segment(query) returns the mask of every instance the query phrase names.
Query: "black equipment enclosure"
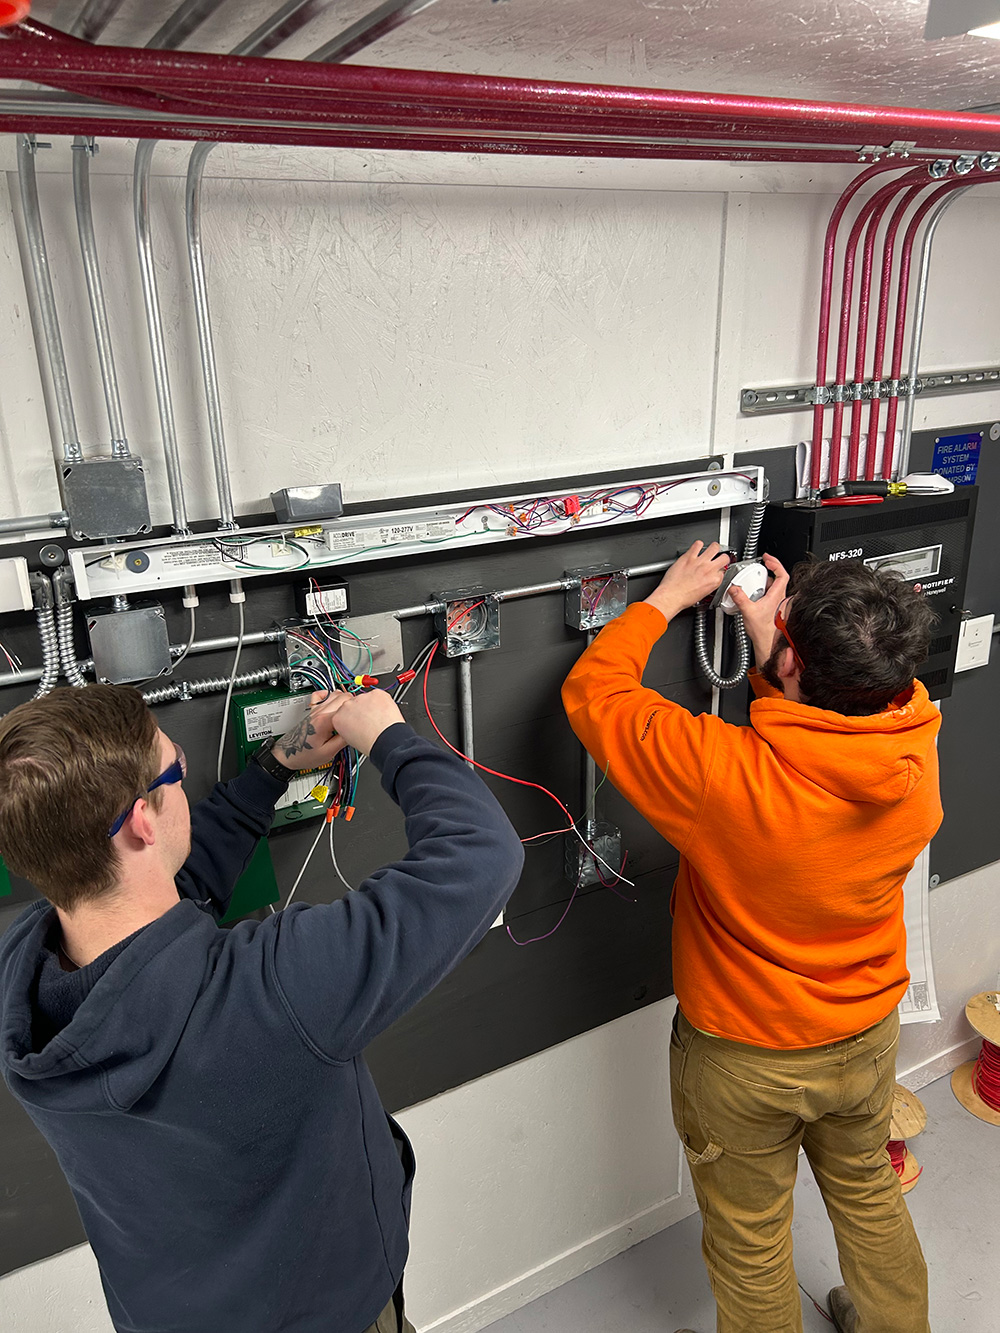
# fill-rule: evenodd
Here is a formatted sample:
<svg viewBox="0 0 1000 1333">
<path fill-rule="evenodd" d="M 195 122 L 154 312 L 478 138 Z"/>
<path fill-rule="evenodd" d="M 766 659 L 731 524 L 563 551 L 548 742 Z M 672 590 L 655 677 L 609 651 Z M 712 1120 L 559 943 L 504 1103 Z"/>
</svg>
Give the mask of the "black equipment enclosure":
<svg viewBox="0 0 1000 1333">
<path fill-rule="evenodd" d="M 918 674 L 933 699 L 940 699 L 951 695 L 978 493 L 976 486 L 962 486 L 952 494 L 912 495 L 891 498 L 875 505 L 809 507 L 770 505 L 762 532 L 762 548 L 776 555 L 788 569 L 808 556 L 824 561 L 857 560 L 873 567 L 894 569 L 928 598 L 939 618 L 929 655 Z"/>
</svg>

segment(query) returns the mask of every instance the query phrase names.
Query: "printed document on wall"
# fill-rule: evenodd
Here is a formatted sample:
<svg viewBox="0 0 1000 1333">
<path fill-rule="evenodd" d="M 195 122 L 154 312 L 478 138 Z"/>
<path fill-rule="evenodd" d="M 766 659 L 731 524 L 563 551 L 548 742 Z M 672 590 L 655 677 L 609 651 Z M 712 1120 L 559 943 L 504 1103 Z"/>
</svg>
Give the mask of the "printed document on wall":
<svg viewBox="0 0 1000 1333">
<path fill-rule="evenodd" d="M 929 920 L 929 849 L 925 848 L 917 860 L 904 885 L 904 919 L 907 936 L 907 963 L 910 974 L 910 984 L 899 1006 L 900 1023 L 932 1022 L 940 1019 L 934 979 Z"/>
</svg>

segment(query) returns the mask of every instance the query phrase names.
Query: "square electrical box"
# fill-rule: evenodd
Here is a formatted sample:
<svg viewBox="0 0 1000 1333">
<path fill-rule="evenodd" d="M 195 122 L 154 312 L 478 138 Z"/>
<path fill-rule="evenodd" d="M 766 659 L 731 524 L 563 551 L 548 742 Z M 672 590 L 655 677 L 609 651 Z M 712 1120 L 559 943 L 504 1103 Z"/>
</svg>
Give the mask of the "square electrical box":
<svg viewBox="0 0 1000 1333">
<path fill-rule="evenodd" d="M 432 593 L 432 601 L 443 603 L 443 610 L 435 614 L 435 627 L 441 637 L 447 657 L 453 658 L 498 648 L 500 644 L 499 600 L 496 594 L 480 587 Z"/>
<path fill-rule="evenodd" d="M 938 617 L 927 659 L 916 673 L 934 700 L 951 695 L 978 494 L 976 486 L 960 486 L 953 494 L 891 497 L 880 504 L 852 507 L 808 507 L 773 504 L 768 507 L 761 538 L 761 548 L 777 556 L 788 570 L 808 556 L 823 561 L 858 560 L 872 568 L 893 570 L 925 595 Z"/>
<path fill-rule="evenodd" d="M 302 523 L 313 523 L 318 520 L 341 517 L 343 510 L 342 488 L 338 482 L 323 485 L 290 487 L 271 493 L 271 501 L 278 522 L 283 524 Z"/>
<path fill-rule="evenodd" d="M 622 614 L 627 606 L 627 576 L 624 571 L 595 568 L 567 571 L 565 577 L 574 580 L 574 585 L 566 589 L 565 604 L 565 623 L 576 630 L 587 631 L 599 628 Z"/>
<path fill-rule="evenodd" d="M 273 688 L 239 693 L 231 700 L 230 711 L 239 769 L 243 771 L 254 753 L 274 737 L 285 733 L 304 717 L 309 708 L 311 691 L 295 693 Z M 323 784 L 325 769 L 307 770 L 293 777 L 286 791 L 277 801 L 272 828 L 301 822 L 326 812 L 328 801 L 319 799 L 311 793 Z"/>
<path fill-rule="evenodd" d="M 616 877 L 622 870 L 621 832 L 617 827 L 604 821 L 585 820 L 581 831 L 586 841 L 587 848 L 574 833 L 567 833 L 565 843 L 565 871 L 568 882 L 581 888 L 598 883 L 613 883 Z"/>
<path fill-rule="evenodd" d="M 142 459 L 134 458 L 99 458 L 62 465 L 62 489 L 72 536 L 77 539 L 100 539 L 138 535 L 150 532 L 150 518 Z"/>
<path fill-rule="evenodd" d="M 292 689 L 312 689 L 325 688 L 333 673 L 331 654 L 336 654 L 348 675 L 370 674 L 380 677 L 397 675 L 403 667 L 402 626 L 393 613 L 378 613 L 369 616 L 331 618 L 324 616 L 285 624 L 285 647 Z"/>
<path fill-rule="evenodd" d="M 142 606 L 133 606 L 123 611 L 87 614 L 87 623 L 96 679 L 105 683 L 119 684 L 154 678 L 170 671 L 172 664 L 169 639 L 163 608 L 158 603 Z"/>
</svg>

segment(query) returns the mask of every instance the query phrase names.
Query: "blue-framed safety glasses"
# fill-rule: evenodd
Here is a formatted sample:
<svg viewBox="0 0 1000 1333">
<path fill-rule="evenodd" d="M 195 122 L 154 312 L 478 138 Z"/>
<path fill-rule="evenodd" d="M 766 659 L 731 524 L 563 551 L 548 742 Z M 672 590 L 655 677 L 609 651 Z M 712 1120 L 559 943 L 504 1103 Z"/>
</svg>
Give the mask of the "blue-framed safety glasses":
<svg viewBox="0 0 1000 1333">
<path fill-rule="evenodd" d="M 178 744 L 173 742 L 176 754 L 175 760 L 149 785 L 145 792 L 137 795 L 126 810 L 119 815 L 109 829 L 108 837 L 114 837 L 121 828 L 131 813 L 136 801 L 161 786 L 180 782 L 187 776 L 187 762 L 183 751 Z"/>
</svg>

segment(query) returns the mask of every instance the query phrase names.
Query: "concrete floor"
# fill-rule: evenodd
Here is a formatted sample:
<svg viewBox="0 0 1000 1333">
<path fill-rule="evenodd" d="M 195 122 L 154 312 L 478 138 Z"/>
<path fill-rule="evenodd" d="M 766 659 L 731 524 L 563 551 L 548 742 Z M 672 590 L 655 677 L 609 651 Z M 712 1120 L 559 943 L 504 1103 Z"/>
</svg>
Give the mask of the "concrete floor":
<svg viewBox="0 0 1000 1333">
<path fill-rule="evenodd" d="M 955 1099 L 945 1077 L 919 1093 L 928 1111 L 928 1128 L 911 1145 L 924 1170 L 917 1185 L 907 1198 L 929 1265 L 931 1326 L 935 1333 L 997 1333 L 1000 1328 L 1000 1264 L 998 1260 L 997 1196 L 1000 1183 L 1000 1128 L 984 1124 L 964 1110 Z M 489 1333 L 671 1333 L 681 1328 L 710 1333 L 715 1329 L 715 1310 L 701 1258 L 699 1218 L 694 1215 L 492 1325 Z M 794 1240 L 798 1280 L 826 1309 L 826 1292 L 840 1281 L 832 1230 L 807 1163 L 802 1156 L 795 1198 Z M 803 1322 L 806 1333 L 830 1333 L 832 1326 L 803 1295 Z"/>
</svg>

